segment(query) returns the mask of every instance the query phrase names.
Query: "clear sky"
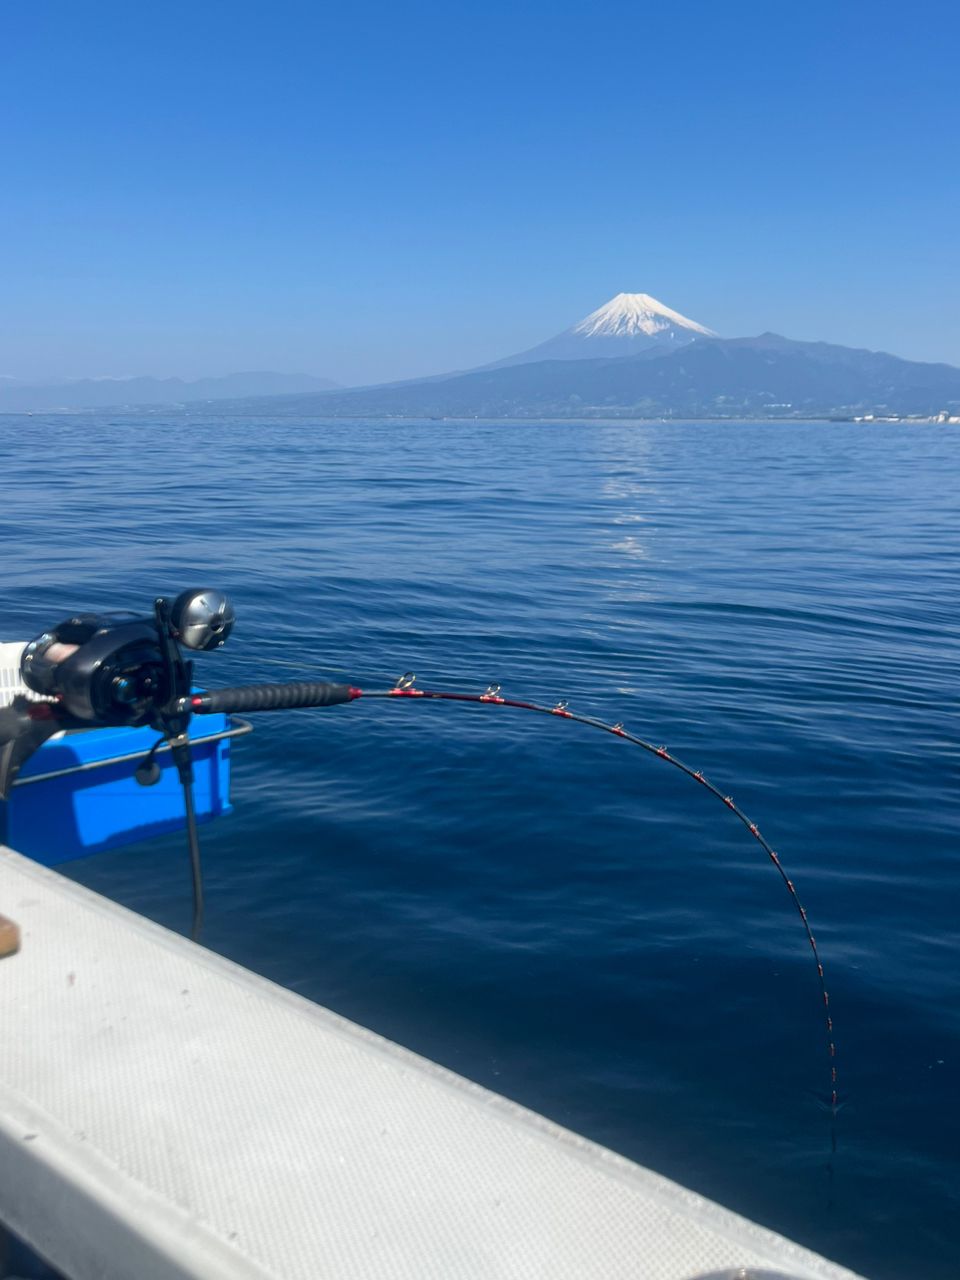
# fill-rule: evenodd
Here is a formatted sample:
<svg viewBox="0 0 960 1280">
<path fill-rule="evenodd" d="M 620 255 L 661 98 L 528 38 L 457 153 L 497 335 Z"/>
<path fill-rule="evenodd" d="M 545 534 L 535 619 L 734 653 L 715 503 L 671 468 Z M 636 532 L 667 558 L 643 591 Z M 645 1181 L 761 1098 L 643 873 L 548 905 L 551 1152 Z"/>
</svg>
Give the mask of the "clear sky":
<svg viewBox="0 0 960 1280">
<path fill-rule="evenodd" d="M 5 0 L 0 15 L 0 374 L 28 378 L 150 374 L 192 377 L 256 368 L 316 373 L 349 383 L 465 368 L 532 345 L 569 325 L 619 291 L 645 291 L 726 336 L 774 331 L 960 363 L 960 4 L 928 0 L 412 0 L 303 0 L 161 0 Z"/>
</svg>

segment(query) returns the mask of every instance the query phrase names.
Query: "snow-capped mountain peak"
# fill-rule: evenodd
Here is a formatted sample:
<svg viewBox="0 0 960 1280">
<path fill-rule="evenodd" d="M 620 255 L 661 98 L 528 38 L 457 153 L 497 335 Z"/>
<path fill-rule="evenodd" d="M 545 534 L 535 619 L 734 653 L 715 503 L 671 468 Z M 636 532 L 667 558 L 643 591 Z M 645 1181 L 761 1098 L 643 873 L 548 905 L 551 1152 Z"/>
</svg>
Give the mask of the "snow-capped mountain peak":
<svg viewBox="0 0 960 1280">
<path fill-rule="evenodd" d="M 651 337 L 675 327 L 710 337 L 716 336 L 712 331 L 666 306 L 648 294 L 622 292 L 572 327 L 571 332 L 584 337 L 630 337 L 643 334 Z"/>
<path fill-rule="evenodd" d="M 710 339 L 717 336 L 713 331 L 669 308 L 646 293 L 620 293 L 570 328 L 532 349 L 507 358 L 487 367 L 494 368 L 552 360 L 604 359 L 640 355 L 657 349 L 678 348 L 704 338 Z"/>
</svg>

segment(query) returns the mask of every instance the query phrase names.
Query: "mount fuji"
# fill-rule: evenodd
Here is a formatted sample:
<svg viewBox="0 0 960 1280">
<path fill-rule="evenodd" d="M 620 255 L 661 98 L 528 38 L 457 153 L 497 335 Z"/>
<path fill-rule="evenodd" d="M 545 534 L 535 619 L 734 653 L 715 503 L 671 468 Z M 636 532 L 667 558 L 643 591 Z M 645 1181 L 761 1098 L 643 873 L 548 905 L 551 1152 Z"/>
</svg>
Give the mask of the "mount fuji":
<svg viewBox="0 0 960 1280">
<path fill-rule="evenodd" d="M 483 367 L 490 370 L 549 360 L 578 360 L 629 356 L 652 350 L 666 350 L 680 348 L 702 337 L 717 338 L 713 331 L 673 310 L 648 294 L 621 292 L 567 330 L 527 351 L 503 359 Z"/>
<path fill-rule="evenodd" d="M 472 371 L 377 386 L 202 401 L 210 412 L 330 417 L 585 419 L 589 418 L 762 419 L 933 417 L 949 422 L 960 419 L 960 368 L 903 360 L 891 355 L 819 342 L 796 341 L 768 332 L 755 337 L 723 338 L 645 294 L 621 293 L 567 330 L 531 350 Z M 177 401 L 187 399 L 178 388 Z"/>
</svg>

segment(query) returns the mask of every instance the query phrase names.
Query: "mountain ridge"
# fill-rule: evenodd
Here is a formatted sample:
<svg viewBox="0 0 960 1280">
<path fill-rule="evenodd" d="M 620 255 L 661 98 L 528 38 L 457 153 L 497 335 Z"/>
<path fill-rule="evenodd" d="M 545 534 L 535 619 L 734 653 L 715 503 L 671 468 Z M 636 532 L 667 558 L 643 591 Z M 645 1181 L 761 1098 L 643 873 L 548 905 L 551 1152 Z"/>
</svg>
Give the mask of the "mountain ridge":
<svg viewBox="0 0 960 1280">
<path fill-rule="evenodd" d="M 30 383 L 7 378 L 0 381 L 0 412 L 52 412 L 125 406 L 165 405 L 253 396 L 279 395 L 339 389 L 339 384 L 331 380 L 304 374 L 284 374 L 267 371 L 252 371 L 192 380 L 143 376 L 123 379 L 89 378 L 49 383 Z"/>
<path fill-rule="evenodd" d="M 644 351 L 625 357 L 568 361 L 554 360 L 482 369 L 443 378 L 308 396 L 282 396 L 233 403 L 228 410 L 237 414 L 260 413 L 276 416 L 554 418 L 628 417 L 635 418 L 792 418 L 882 415 L 928 415 L 960 412 L 960 369 L 944 364 L 913 362 L 883 353 L 814 342 L 801 342 L 770 333 L 754 338 L 701 338 L 676 350 Z"/>
<path fill-rule="evenodd" d="M 911 361 L 886 353 L 816 341 L 799 341 L 768 331 L 753 337 L 722 338 L 647 294 L 619 294 L 557 336 L 528 351 L 476 369 L 368 386 L 342 388 L 308 375 L 242 374 L 187 383 L 179 379 L 130 379 L 118 384 L 104 381 L 68 384 L 95 398 L 79 408 L 104 408 L 147 411 L 156 406 L 194 408 L 216 413 L 335 417 L 642 418 L 774 418 L 960 415 L 960 369 L 947 364 Z M 24 391 L 0 380 L 0 411 Z M 241 385 L 266 381 L 283 391 L 235 393 Z M 50 412 L 66 407 L 50 403 L 61 388 L 47 387 L 42 398 Z M 117 386 L 124 387 L 125 404 L 118 404 Z"/>
</svg>

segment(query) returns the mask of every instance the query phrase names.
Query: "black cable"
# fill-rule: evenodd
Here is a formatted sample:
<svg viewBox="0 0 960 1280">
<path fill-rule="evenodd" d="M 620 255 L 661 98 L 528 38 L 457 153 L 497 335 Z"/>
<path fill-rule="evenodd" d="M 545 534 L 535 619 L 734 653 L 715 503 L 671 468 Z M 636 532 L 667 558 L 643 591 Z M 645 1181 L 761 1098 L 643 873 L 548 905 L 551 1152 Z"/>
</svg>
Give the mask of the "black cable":
<svg viewBox="0 0 960 1280">
<path fill-rule="evenodd" d="M 193 913 L 191 929 L 191 941 L 198 942 L 202 928 L 204 912 L 204 899 L 201 858 L 193 793 L 193 768 L 189 741 L 185 732 L 169 738 L 171 753 L 177 768 L 184 795 L 186 825 L 191 869 L 193 900 Z"/>
<path fill-rule="evenodd" d="M 154 785 L 159 781 L 161 773 L 160 768 L 156 761 L 156 753 L 167 741 L 166 737 L 162 736 L 152 745 L 147 754 L 139 763 L 135 771 L 135 778 L 139 784 L 146 787 Z"/>
<path fill-rule="evenodd" d="M 193 795 L 192 781 L 187 781 L 183 784 L 188 843 L 191 866 L 193 897 L 193 912 L 191 928 L 191 940 L 199 943 L 204 918 L 204 897 L 201 860 Z"/>
</svg>

